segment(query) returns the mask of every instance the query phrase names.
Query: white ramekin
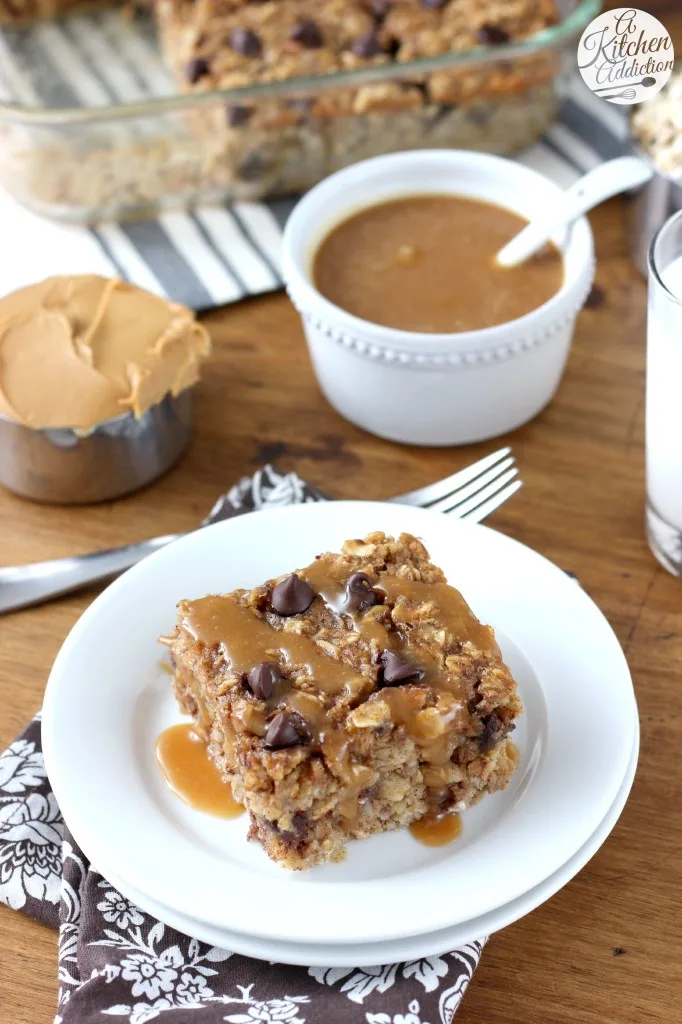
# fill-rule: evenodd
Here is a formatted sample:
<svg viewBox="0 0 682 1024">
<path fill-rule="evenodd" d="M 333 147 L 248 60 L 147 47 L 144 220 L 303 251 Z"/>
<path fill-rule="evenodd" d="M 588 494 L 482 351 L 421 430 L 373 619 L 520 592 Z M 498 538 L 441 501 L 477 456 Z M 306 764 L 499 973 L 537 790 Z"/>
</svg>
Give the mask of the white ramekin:
<svg viewBox="0 0 682 1024">
<path fill-rule="evenodd" d="M 507 432 L 531 419 L 550 401 L 561 379 L 578 314 L 594 280 L 594 254 L 591 230 L 585 217 L 554 239 L 564 255 L 565 279 L 562 288 L 544 305 L 522 317 L 497 327 L 452 334 L 426 334 L 381 327 L 349 314 L 324 298 L 311 283 L 311 264 L 317 246 L 334 226 L 361 208 L 404 195 L 433 193 L 467 195 L 496 203 L 529 218 L 555 210 L 562 197 L 561 189 L 546 177 L 518 163 L 487 154 L 464 151 L 423 150 L 383 156 L 358 163 L 327 178 L 304 196 L 286 223 L 281 266 L 289 295 L 302 318 L 312 360 L 322 392 L 338 412 L 354 423 L 382 437 L 406 443 L 437 445 L 472 443 Z"/>
</svg>

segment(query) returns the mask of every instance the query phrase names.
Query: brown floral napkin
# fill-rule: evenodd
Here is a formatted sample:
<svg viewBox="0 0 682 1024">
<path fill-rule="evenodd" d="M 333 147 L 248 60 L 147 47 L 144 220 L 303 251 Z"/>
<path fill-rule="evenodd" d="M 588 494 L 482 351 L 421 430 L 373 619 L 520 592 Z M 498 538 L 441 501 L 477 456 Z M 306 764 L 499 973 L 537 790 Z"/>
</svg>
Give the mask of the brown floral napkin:
<svg viewBox="0 0 682 1024">
<path fill-rule="evenodd" d="M 105 1024 L 105 1018 L 125 1024 L 142 1024 L 157 1019 L 162 1024 L 320 1024 L 450 1024 L 477 965 L 485 939 L 442 954 L 402 963 L 359 968 L 305 968 L 260 961 L 207 945 L 174 930 L 137 908 L 87 862 L 64 823 L 44 769 L 39 714 L 0 758 L 0 900 L 59 931 L 59 1000 L 55 1024 Z M 234 485 L 221 509 L 224 518 L 261 508 L 325 499 L 293 473 L 282 475 L 267 466 Z"/>
</svg>

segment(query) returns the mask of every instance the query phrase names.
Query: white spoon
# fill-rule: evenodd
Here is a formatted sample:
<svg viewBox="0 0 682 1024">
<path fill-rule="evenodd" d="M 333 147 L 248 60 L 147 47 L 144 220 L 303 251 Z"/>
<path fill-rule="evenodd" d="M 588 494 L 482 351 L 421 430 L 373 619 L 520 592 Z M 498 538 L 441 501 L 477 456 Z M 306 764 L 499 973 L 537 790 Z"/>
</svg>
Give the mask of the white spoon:
<svg viewBox="0 0 682 1024">
<path fill-rule="evenodd" d="M 605 200 L 617 194 L 642 185 L 652 177 L 653 171 L 649 164 L 636 156 L 624 156 L 606 162 L 593 169 L 563 193 L 564 201 L 557 203 L 557 210 L 545 211 L 534 219 L 497 254 L 497 263 L 506 267 L 518 266 L 541 249 L 560 229 L 565 228 L 580 216 Z"/>
</svg>

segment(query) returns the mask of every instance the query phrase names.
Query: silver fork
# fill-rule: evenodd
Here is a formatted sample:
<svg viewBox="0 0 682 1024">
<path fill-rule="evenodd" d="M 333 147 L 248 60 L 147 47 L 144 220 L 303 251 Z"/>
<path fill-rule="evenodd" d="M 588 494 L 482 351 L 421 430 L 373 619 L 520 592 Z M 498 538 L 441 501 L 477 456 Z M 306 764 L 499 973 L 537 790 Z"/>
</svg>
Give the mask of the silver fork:
<svg viewBox="0 0 682 1024">
<path fill-rule="evenodd" d="M 170 534 L 117 548 L 71 557 L 13 567 L 0 568 L 0 614 L 41 603 L 91 584 L 110 579 L 126 570 L 148 555 L 179 538 L 183 534 Z M 479 523 L 510 498 L 521 486 L 511 449 L 506 447 L 436 483 L 389 499 L 393 502 L 426 508 Z M 228 517 L 228 495 L 224 493 L 200 526 L 210 525 Z"/>
</svg>

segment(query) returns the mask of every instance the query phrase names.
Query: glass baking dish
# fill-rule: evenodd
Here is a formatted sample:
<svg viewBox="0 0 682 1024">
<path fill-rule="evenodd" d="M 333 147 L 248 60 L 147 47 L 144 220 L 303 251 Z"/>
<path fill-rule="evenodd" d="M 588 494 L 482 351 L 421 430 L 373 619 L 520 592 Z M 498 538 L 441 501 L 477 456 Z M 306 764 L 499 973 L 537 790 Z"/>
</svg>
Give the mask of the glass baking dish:
<svg viewBox="0 0 682 1024">
<path fill-rule="evenodd" d="M 178 94 L 163 63 L 149 16 L 120 9 L 100 9 L 24 29 L 0 28 L 0 182 L 23 204 L 49 217 L 86 222 L 151 216 L 160 211 L 234 199 L 241 200 L 301 192 L 340 167 L 380 153 L 417 148 L 450 147 L 510 153 L 535 141 L 552 122 L 575 67 L 576 39 L 600 10 L 600 0 L 559 0 L 558 24 L 522 42 L 511 42 L 417 60 L 202 93 Z M 439 74 L 449 89 L 448 102 L 433 103 L 424 85 Z M 412 97 L 410 104 L 381 106 L 381 90 L 387 86 Z M 363 96 L 372 99 L 363 111 Z"/>
</svg>

